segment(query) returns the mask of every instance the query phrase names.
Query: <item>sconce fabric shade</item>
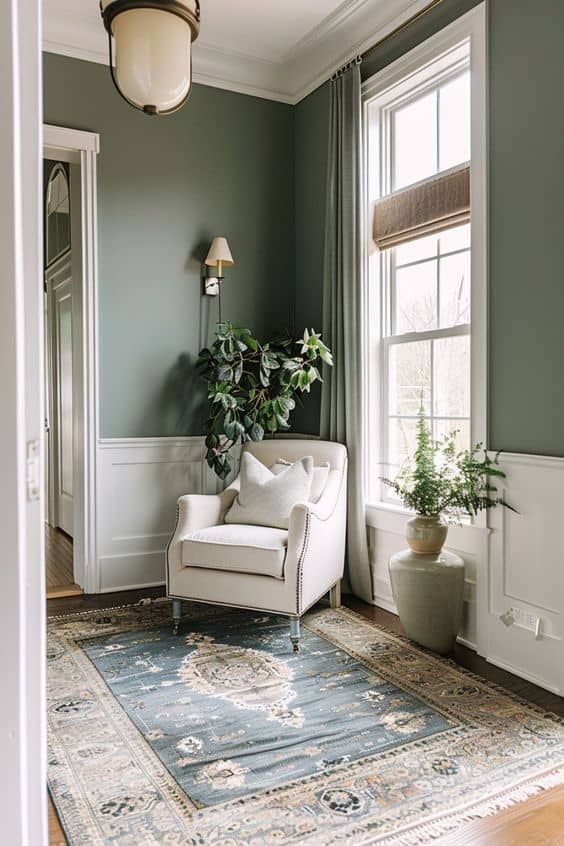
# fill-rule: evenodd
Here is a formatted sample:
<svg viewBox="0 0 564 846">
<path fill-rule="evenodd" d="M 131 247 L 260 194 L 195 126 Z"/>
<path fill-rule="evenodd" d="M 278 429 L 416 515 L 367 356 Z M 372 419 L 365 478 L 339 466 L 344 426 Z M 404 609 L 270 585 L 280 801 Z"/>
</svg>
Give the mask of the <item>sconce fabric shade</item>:
<svg viewBox="0 0 564 846">
<path fill-rule="evenodd" d="M 221 237 L 214 238 L 207 256 L 205 260 L 205 264 L 211 267 L 215 267 L 223 265 L 230 266 L 234 266 L 234 261 L 226 238 Z"/>
<path fill-rule="evenodd" d="M 466 165 L 443 173 L 387 196 L 376 202 L 374 210 L 373 239 L 378 248 L 382 250 L 391 248 L 426 235 L 438 233 L 454 226 L 470 222 L 470 167 Z"/>
<path fill-rule="evenodd" d="M 175 111 L 184 103 L 190 92 L 192 80 L 192 66 L 191 45 L 199 33 L 200 9 L 198 0 L 101 0 L 102 17 L 109 36 L 110 68 L 114 83 L 119 92 L 132 106 L 152 115 L 165 114 Z"/>
</svg>

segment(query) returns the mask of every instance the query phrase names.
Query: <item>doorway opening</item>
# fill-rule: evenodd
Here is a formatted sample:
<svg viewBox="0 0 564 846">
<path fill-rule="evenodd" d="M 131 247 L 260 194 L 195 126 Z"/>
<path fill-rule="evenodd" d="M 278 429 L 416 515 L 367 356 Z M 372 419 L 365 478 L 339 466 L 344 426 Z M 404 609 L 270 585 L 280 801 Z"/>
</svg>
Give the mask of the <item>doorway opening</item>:
<svg viewBox="0 0 564 846">
<path fill-rule="evenodd" d="M 45 401 L 44 447 L 45 461 L 45 558 L 47 599 L 83 593 L 81 586 L 75 582 L 73 561 L 75 452 L 78 445 L 74 440 L 75 427 L 74 412 L 76 390 L 72 378 L 80 369 L 80 353 L 76 327 L 81 315 L 77 313 L 81 283 L 79 262 L 73 262 L 73 244 L 79 252 L 80 220 L 76 214 L 77 206 L 70 196 L 80 189 L 77 185 L 77 165 L 44 157 L 44 277 Z"/>
<path fill-rule="evenodd" d="M 98 592 L 95 518 L 96 514 L 96 448 L 98 433 L 97 402 L 96 241 L 96 159 L 99 147 L 98 134 L 60 127 L 43 126 L 44 248 L 44 366 L 45 421 L 44 430 L 45 478 L 45 559 L 47 599 Z"/>
</svg>

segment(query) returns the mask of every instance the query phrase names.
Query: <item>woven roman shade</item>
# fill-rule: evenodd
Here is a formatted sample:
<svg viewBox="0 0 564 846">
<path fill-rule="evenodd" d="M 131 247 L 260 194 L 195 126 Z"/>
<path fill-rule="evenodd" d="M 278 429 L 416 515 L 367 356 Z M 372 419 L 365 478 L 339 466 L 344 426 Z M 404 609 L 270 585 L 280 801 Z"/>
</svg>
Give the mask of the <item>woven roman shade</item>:
<svg viewBox="0 0 564 846">
<path fill-rule="evenodd" d="M 423 236 L 438 232 L 470 221 L 470 166 L 466 165 L 447 171 L 385 197 L 375 203 L 373 234 L 374 241 L 379 249 L 387 249 Z"/>
</svg>

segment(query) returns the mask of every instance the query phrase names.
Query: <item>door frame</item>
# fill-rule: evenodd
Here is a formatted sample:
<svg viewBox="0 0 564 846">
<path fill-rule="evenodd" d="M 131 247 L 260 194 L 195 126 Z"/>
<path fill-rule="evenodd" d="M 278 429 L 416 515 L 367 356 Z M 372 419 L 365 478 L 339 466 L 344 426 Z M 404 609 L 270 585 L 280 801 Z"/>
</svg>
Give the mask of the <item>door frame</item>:
<svg viewBox="0 0 564 846">
<path fill-rule="evenodd" d="M 73 219 L 80 218 L 81 237 L 78 244 L 73 244 L 73 268 L 75 259 L 79 260 L 80 295 L 77 299 L 78 308 L 73 314 L 73 327 L 79 332 L 80 365 L 72 383 L 74 389 L 75 459 L 73 487 L 75 496 L 73 561 L 75 582 L 87 593 L 98 593 L 100 588 L 97 549 L 96 510 L 96 460 L 99 429 L 98 358 L 98 326 L 97 197 L 97 158 L 100 148 L 99 133 L 43 124 L 43 157 L 67 162 L 80 167 L 80 199 L 73 208 L 73 193 L 71 185 L 71 227 Z"/>
<path fill-rule="evenodd" d="M 0 138 L 0 248 L 2 259 L 0 295 L 0 394 L 3 403 L 0 422 L 0 530 L 5 565 L 0 576 L 0 637 L 6 646 L 3 658 L 3 695 L 0 699 L 0 749 L 4 777 L 1 796 L 3 841 L 14 846 L 47 846 L 45 649 L 45 590 L 43 538 L 42 453 L 43 411 L 43 351 L 41 122 L 42 108 L 41 71 L 41 21 L 39 0 L 32 0 L 24 5 L 16 0 L 6 0 L 2 3 L 0 98 L 3 124 Z"/>
</svg>

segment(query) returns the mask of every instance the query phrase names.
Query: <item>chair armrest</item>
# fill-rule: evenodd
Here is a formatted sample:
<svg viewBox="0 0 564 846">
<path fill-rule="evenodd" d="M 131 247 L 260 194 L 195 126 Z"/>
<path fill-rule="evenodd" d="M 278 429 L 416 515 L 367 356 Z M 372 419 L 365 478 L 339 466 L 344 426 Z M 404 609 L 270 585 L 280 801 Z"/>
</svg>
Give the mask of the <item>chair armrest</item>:
<svg viewBox="0 0 564 846">
<path fill-rule="evenodd" d="M 299 598 L 300 612 L 322 595 L 324 591 L 333 585 L 343 575 L 346 520 L 346 499 L 347 475 L 346 467 L 341 471 L 335 470 L 331 471 L 322 496 L 317 503 L 298 503 L 293 508 L 290 517 L 288 535 L 288 548 L 285 572 L 285 580 L 296 582 Z"/>
<path fill-rule="evenodd" d="M 231 506 L 237 494 L 237 489 L 231 486 L 224 491 L 215 495 L 196 495 L 192 494 L 181 496 L 177 502 L 178 515 L 177 526 L 177 533 L 181 535 L 200 529 L 209 527 L 223 523 L 224 514 Z"/>
<path fill-rule="evenodd" d="M 225 513 L 232 504 L 238 492 L 239 484 L 237 479 L 229 487 L 219 494 L 215 495 L 198 495 L 192 494 L 181 496 L 177 502 L 177 516 L 175 528 L 167 548 L 167 579 L 168 577 L 168 568 L 172 566 L 177 569 L 181 569 L 181 549 L 183 539 L 191 532 L 223 523 Z"/>
</svg>

